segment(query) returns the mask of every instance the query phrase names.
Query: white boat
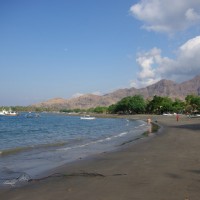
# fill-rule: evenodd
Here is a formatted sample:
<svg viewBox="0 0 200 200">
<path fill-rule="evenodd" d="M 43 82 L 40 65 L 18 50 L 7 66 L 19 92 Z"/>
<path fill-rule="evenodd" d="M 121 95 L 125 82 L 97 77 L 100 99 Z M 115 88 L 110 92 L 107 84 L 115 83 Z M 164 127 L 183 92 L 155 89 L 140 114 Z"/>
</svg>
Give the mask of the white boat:
<svg viewBox="0 0 200 200">
<path fill-rule="evenodd" d="M 82 120 L 93 120 L 97 118 L 93 117 L 92 117 L 88 115 L 81 117 Z"/>
<path fill-rule="evenodd" d="M 17 112 L 11 111 L 7 111 L 9 112 L 5 115 L 8 116 L 17 116 L 19 114 Z"/>
<path fill-rule="evenodd" d="M 17 112 L 13 111 L 10 109 L 8 111 L 4 109 L 0 112 L 0 115 L 7 116 L 16 116 L 19 114 Z"/>
<path fill-rule="evenodd" d="M 163 116 L 172 116 L 172 114 L 170 113 L 163 113 Z"/>
</svg>

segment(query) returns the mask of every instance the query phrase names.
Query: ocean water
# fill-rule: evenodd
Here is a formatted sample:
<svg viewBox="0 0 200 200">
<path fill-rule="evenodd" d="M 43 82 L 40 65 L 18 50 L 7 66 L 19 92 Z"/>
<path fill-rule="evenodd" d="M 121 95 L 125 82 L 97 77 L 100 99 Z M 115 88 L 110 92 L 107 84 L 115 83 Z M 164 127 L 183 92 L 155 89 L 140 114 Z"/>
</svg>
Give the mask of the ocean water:
<svg viewBox="0 0 200 200">
<path fill-rule="evenodd" d="M 62 165 L 69 162 L 92 155 L 107 151 L 111 151 L 117 149 L 124 143 L 141 137 L 142 133 L 147 130 L 147 125 L 144 121 L 123 119 L 105 118 L 97 118 L 94 120 L 81 120 L 79 116 L 68 116 L 57 114 L 42 113 L 38 118 L 26 118 L 27 113 L 23 113 L 18 116 L 12 117 L 4 116 L 0 116 L 0 185 L 15 185 L 19 182 L 27 181 L 28 179 L 35 178 L 46 171 Z"/>
</svg>

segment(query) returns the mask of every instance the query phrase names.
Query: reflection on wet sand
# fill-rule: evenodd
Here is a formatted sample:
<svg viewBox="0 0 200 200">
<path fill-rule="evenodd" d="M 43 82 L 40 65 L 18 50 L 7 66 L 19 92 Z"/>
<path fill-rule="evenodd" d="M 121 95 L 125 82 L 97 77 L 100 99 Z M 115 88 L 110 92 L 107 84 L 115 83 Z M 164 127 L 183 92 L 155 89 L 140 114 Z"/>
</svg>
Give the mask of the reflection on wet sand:
<svg viewBox="0 0 200 200">
<path fill-rule="evenodd" d="M 148 128 L 148 134 L 149 136 L 152 132 L 152 125 L 150 124 Z"/>
</svg>

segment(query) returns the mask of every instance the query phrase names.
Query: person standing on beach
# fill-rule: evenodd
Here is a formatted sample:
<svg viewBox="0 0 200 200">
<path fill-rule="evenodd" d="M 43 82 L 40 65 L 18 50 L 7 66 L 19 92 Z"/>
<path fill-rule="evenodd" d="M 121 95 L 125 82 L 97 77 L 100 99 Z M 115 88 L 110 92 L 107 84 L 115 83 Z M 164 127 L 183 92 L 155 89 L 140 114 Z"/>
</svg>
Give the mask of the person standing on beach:
<svg viewBox="0 0 200 200">
<path fill-rule="evenodd" d="M 151 123 L 151 119 L 149 117 L 147 120 L 147 124 L 150 125 Z"/>
</svg>

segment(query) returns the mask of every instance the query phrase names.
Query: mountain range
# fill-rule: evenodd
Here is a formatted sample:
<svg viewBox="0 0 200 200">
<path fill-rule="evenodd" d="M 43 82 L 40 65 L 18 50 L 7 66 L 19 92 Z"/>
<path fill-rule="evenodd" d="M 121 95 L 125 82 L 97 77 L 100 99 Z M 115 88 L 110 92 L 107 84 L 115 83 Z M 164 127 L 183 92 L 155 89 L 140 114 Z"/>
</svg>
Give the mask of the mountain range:
<svg viewBox="0 0 200 200">
<path fill-rule="evenodd" d="M 133 88 L 135 87 L 124 89 L 120 89 L 110 93 L 103 95 L 86 94 L 78 97 L 68 99 L 58 98 L 51 99 L 37 104 L 31 105 L 34 107 L 41 107 L 55 109 L 76 109 L 74 108 L 86 109 L 99 106 L 108 106 L 114 104 L 123 98 L 129 96 L 137 95 L 138 94 L 142 95 L 145 99 L 150 98 L 151 98 L 156 95 L 159 96 L 167 96 L 173 99 L 177 98 L 183 100 L 184 100 L 187 95 L 191 94 L 200 95 L 200 75 L 197 76 L 196 75 L 193 79 L 180 83 L 176 83 L 170 80 L 163 79 L 154 84 L 148 86 L 144 88 L 139 89 Z"/>
</svg>

